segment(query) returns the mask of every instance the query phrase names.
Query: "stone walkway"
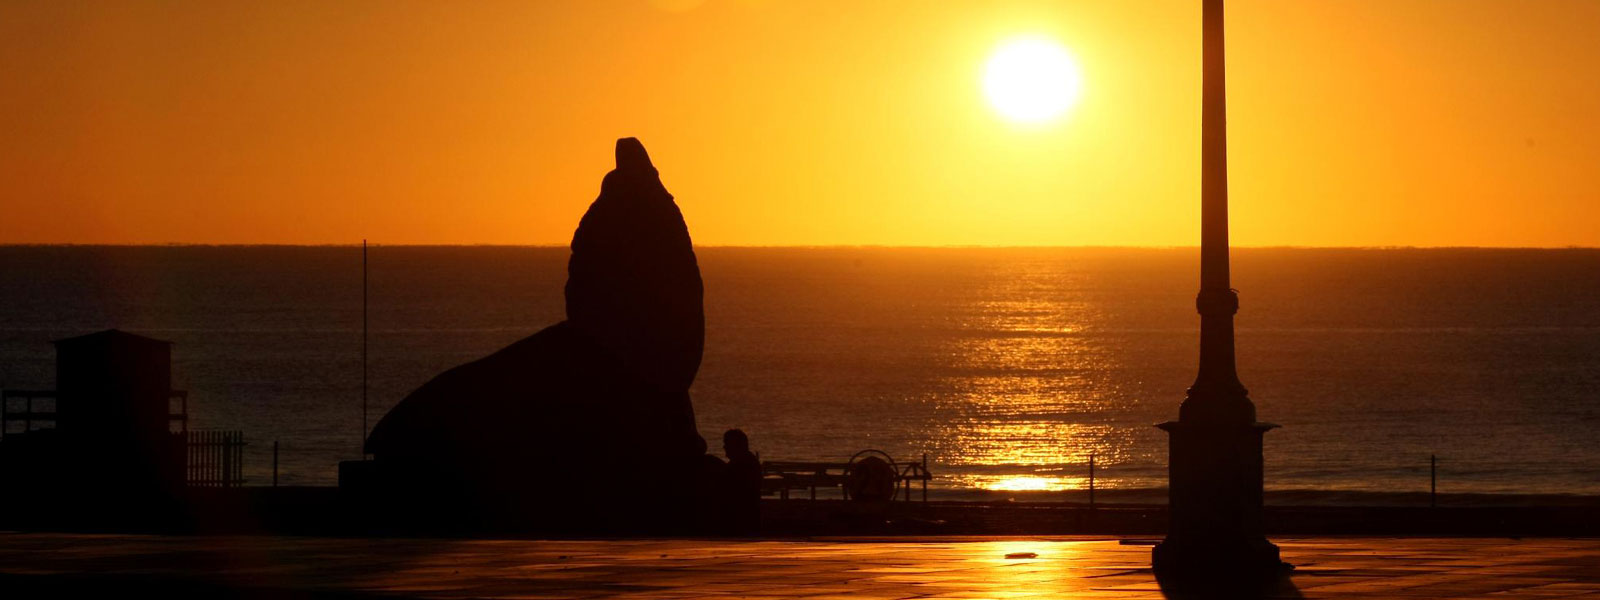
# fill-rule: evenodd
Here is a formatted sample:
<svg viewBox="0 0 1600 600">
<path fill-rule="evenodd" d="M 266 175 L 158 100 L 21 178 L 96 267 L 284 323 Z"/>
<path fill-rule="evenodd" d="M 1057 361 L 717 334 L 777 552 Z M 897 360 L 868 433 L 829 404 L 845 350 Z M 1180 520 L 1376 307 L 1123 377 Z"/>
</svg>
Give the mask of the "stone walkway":
<svg viewBox="0 0 1600 600">
<path fill-rule="evenodd" d="M 1099 538 L 1038 538 L 840 539 L 793 541 L 662 540 L 584 541 L 362 539 L 271 537 L 192 537 L 0 533 L 0 596 L 8 590 L 127 594 L 183 589 L 197 596 L 250 591 L 261 597 L 316 595 L 331 597 L 524 598 L 860 598 L 1164 598 L 1148 567 L 1148 541 Z M 1276 538 L 1286 559 L 1298 567 L 1287 584 L 1267 596 L 1293 598 L 1501 598 L 1600 597 L 1600 539 Z"/>
</svg>

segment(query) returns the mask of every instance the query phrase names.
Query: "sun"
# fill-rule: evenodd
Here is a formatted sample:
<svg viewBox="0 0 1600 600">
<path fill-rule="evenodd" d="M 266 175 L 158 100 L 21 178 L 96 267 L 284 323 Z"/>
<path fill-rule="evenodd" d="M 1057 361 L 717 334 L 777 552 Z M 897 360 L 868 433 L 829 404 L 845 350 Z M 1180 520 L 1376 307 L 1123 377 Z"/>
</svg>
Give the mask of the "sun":
<svg viewBox="0 0 1600 600">
<path fill-rule="evenodd" d="M 1006 41 L 995 50 L 985 65 L 982 84 L 984 93 L 991 105 L 1005 118 L 1022 123 L 1041 123 L 1057 119 L 1076 103 L 1081 93 L 1082 84 L 1081 73 L 1074 59 L 1064 46 L 1047 37 L 1021 37 Z"/>
</svg>

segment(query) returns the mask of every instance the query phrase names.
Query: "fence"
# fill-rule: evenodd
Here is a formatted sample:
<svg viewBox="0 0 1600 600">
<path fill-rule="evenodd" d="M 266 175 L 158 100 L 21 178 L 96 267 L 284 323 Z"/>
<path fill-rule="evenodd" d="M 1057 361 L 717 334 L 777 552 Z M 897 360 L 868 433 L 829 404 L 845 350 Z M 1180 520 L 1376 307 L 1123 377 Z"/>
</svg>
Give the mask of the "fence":
<svg viewBox="0 0 1600 600">
<path fill-rule="evenodd" d="M 1430 508 L 1436 508 L 1438 504 L 1439 459 L 1437 454 L 1430 454 L 1428 458 L 1428 503 Z M 1090 508 L 1096 507 L 1097 473 L 1097 453 L 1091 453 L 1088 458 L 1087 467 L 1087 503 Z M 1408 493 L 1412 491 L 1409 487 L 1392 490 L 1397 493 Z"/>
<path fill-rule="evenodd" d="M 245 481 L 242 475 L 243 451 L 246 444 L 241 431 L 189 431 L 184 435 L 186 439 L 186 484 L 191 487 L 241 487 Z"/>
</svg>

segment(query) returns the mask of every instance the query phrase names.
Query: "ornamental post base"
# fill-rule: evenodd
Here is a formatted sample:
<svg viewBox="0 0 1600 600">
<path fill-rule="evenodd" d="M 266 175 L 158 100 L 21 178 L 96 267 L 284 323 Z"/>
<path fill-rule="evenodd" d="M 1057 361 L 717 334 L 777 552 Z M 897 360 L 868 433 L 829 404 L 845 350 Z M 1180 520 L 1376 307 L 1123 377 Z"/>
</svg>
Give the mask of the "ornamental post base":
<svg viewBox="0 0 1600 600">
<path fill-rule="evenodd" d="M 1276 546 L 1265 538 L 1262 523 L 1263 501 L 1263 433 L 1278 426 L 1266 423 L 1190 423 L 1174 421 L 1157 426 L 1169 432 L 1169 534 L 1153 551 L 1152 564 L 1158 575 L 1170 579 L 1228 582 L 1258 582 L 1281 574 L 1285 569 Z"/>
</svg>

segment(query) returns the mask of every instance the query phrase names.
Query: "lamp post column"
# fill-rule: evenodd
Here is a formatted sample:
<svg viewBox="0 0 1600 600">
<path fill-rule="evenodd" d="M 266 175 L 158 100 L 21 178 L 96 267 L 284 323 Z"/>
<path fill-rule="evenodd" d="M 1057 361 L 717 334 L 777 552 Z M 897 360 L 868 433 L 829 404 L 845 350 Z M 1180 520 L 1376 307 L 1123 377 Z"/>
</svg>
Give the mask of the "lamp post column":
<svg viewBox="0 0 1600 600">
<path fill-rule="evenodd" d="M 1153 551 L 1153 565 L 1159 573 L 1228 577 L 1250 572 L 1274 572 L 1282 567 L 1277 548 L 1265 539 L 1262 527 L 1263 462 L 1262 443 L 1264 432 L 1277 426 L 1256 421 L 1255 409 L 1236 373 L 1233 320 L 1238 308 L 1238 295 L 1231 289 L 1229 265 L 1226 111 L 1223 0 L 1203 0 L 1202 214 L 1201 287 L 1195 302 L 1201 321 L 1199 373 L 1181 405 L 1178 420 L 1157 425 L 1169 433 L 1169 534 Z"/>
</svg>

